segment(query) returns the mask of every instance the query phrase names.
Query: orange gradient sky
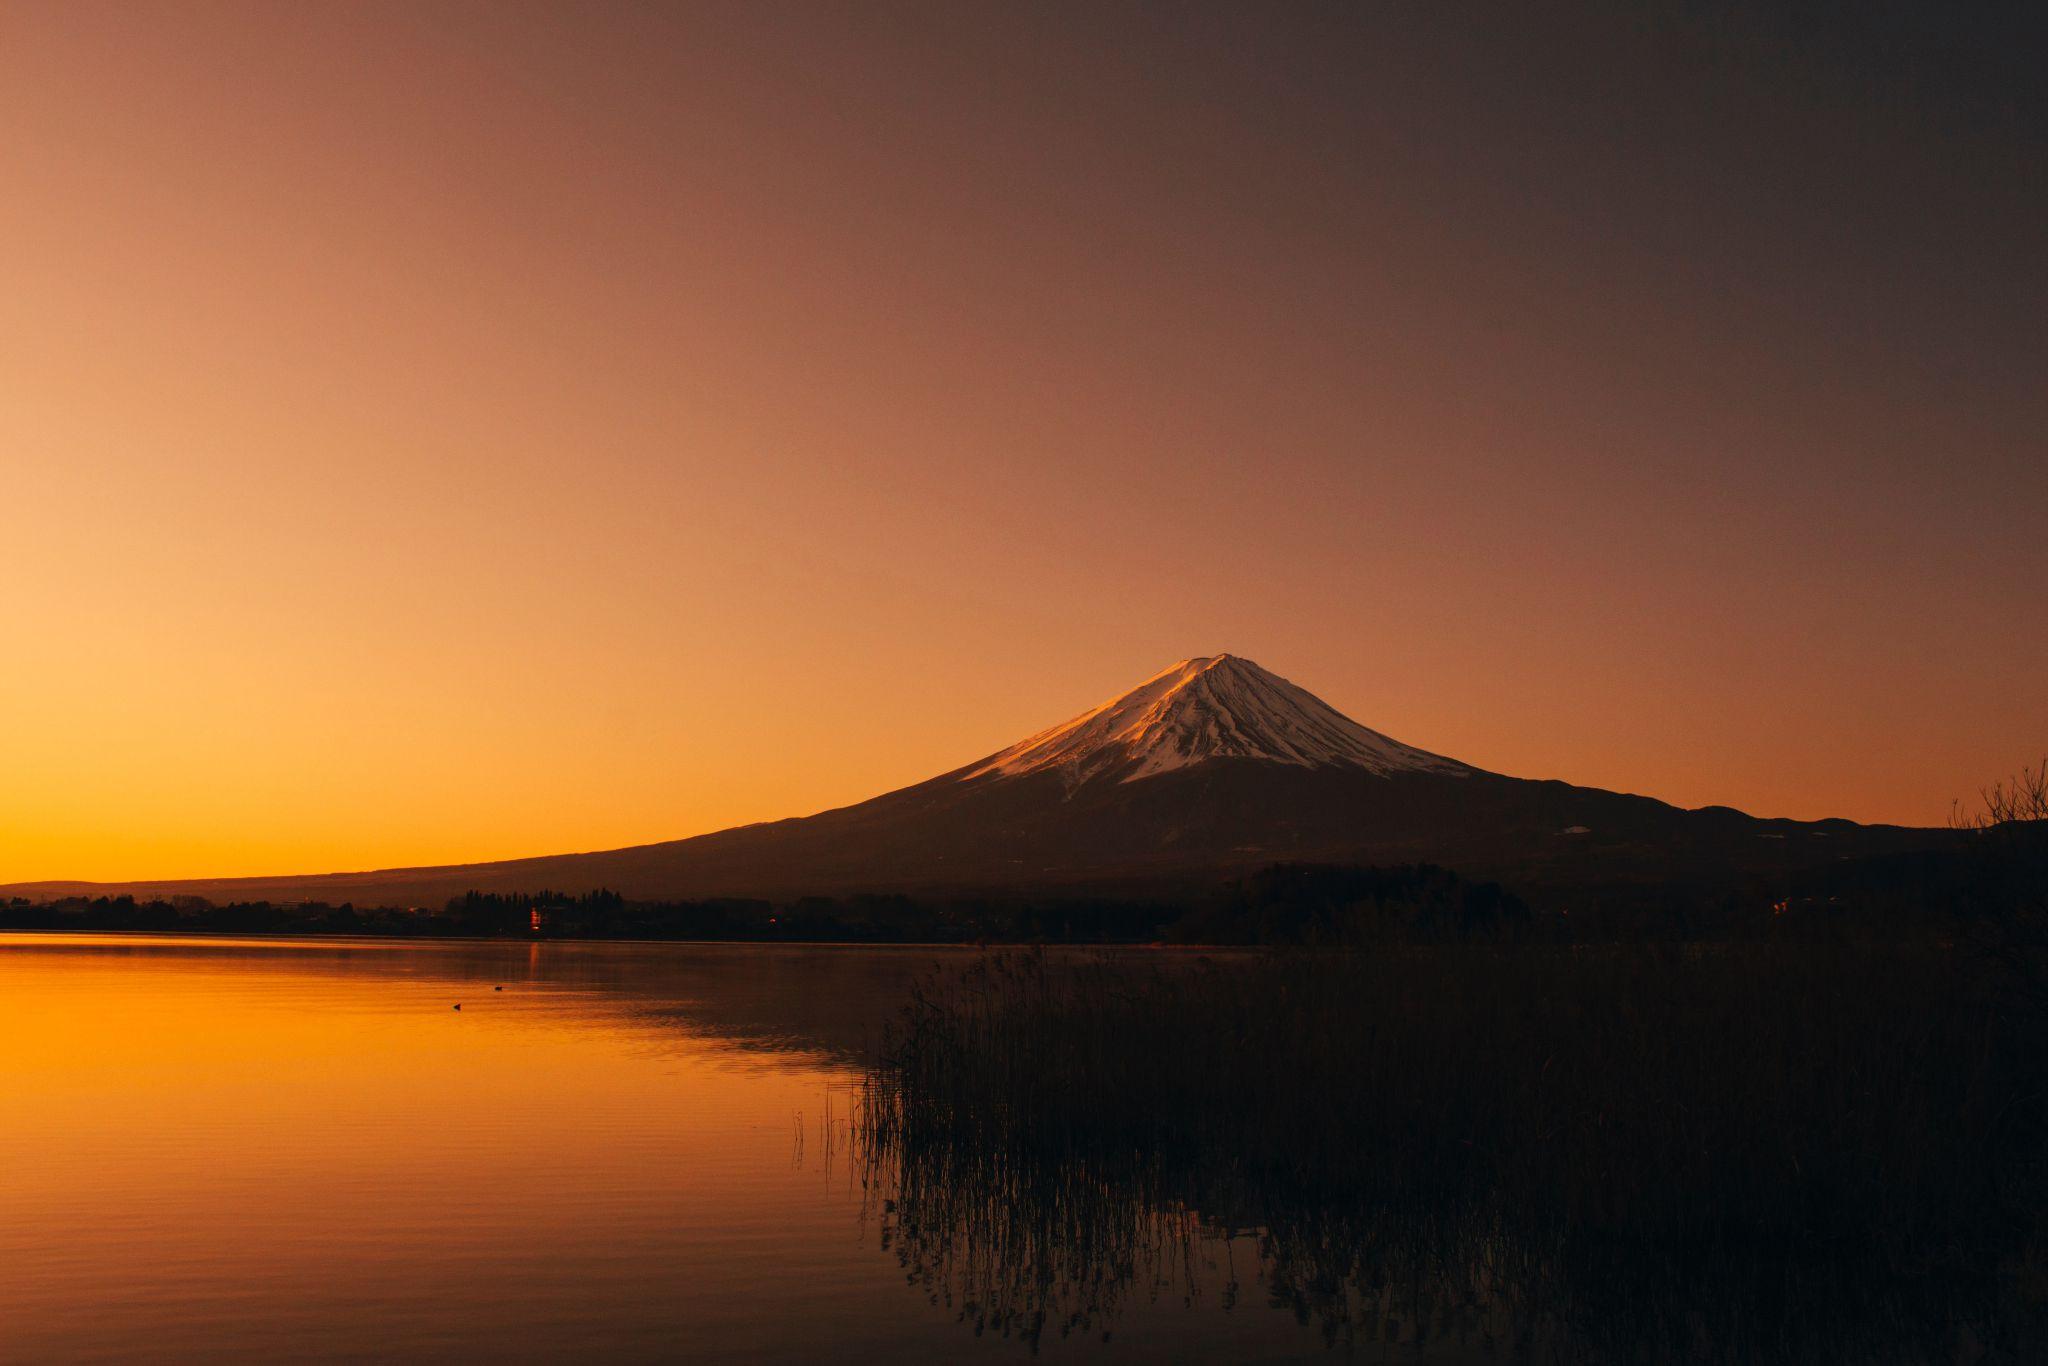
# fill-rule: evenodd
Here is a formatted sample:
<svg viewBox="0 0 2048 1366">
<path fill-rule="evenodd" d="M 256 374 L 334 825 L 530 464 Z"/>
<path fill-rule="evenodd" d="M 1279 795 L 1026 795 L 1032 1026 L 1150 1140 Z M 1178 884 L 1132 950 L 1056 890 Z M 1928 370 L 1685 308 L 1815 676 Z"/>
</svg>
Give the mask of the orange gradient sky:
<svg viewBox="0 0 2048 1366">
<path fill-rule="evenodd" d="M 1934 823 L 1954 799 L 2048 750 L 2048 273 L 2040 243 L 2048 162 L 2037 84 L 2000 33 L 1805 32 L 1756 7 L 1479 22 L 1457 7 L 1353 8 L 61 4 L 0 8 L 0 881 L 283 873 L 495 858 L 640 843 L 850 802 L 980 757 L 1195 653 L 1240 652 L 1397 738 L 1489 768 L 1781 815 Z"/>
</svg>

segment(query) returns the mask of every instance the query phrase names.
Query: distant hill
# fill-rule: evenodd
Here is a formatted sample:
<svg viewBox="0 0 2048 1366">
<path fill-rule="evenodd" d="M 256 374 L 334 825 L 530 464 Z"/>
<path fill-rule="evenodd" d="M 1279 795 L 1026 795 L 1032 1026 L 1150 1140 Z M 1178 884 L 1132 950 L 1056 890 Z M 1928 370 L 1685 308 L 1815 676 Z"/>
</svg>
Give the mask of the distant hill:
<svg viewBox="0 0 2048 1366">
<path fill-rule="evenodd" d="M 1425 860 L 1465 872 L 1527 883 L 1661 880 L 1727 873 L 1789 873 L 1855 858 L 1933 846 L 1949 838 L 1940 830 L 1754 818 L 1722 806 L 1687 811 L 1647 797 L 1499 775 L 1401 743 L 1349 719 L 1307 691 L 1236 655 L 1189 658 L 1083 715 L 946 774 L 845 808 L 669 842 L 605 851 L 474 864 L 296 876 L 119 883 L 43 882 L 0 887 L 0 894 L 36 897 L 122 893 L 256 900 L 435 906 L 466 891 L 612 888 L 638 900 L 863 892 L 988 893 L 1167 888 L 1209 882 L 1277 861 L 1385 864 Z"/>
</svg>

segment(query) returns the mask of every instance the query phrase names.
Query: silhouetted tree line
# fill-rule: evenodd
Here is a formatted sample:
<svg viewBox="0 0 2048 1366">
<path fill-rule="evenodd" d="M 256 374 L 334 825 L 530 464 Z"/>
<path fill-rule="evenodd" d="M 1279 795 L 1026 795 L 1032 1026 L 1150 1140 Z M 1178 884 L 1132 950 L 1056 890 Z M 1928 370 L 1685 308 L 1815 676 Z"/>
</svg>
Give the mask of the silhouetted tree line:
<svg viewBox="0 0 2048 1366">
<path fill-rule="evenodd" d="M 70 897 L 38 902 L 16 897 L 0 905 L 0 930 L 60 930 L 106 932 L 183 932 L 217 934 L 259 934 L 263 933 L 431 935 L 451 933 L 445 925 L 416 911 L 392 908 L 359 908 L 350 903 L 309 902 L 285 904 L 263 901 L 216 903 L 194 896 L 146 899 L 125 896 Z"/>
<path fill-rule="evenodd" d="M 18 898 L 0 905 L 0 930 L 68 930 L 877 943 L 1148 943 L 1357 946 L 1378 943 L 1513 942 L 1575 943 L 1764 941 L 1811 942 L 1978 938 L 2030 972 L 2045 934 L 2040 889 L 2048 883 L 2048 826 L 2003 826 L 1980 833 L 1956 848 L 1858 861 L 1789 878 L 1720 884 L 1698 882 L 1514 890 L 1424 863 L 1389 867 L 1279 864 L 1207 890 L 1150 896 L 930 897 L 876 894 L 775 901 L 762 899 L 630 900 L 616 890 L 465 893 L 439 908 L 367 908 L 345 903 L 210 902 L 200 898 L 73 897 L 37 903 Z"/>
<path fill-rule="evenodd" d="M 314 902 L 289 904 L 262 901 L 216 904 L 199 897 L 138 900 L 131 896 L 71 897 L 39 902 L 18 898 L 0 904 L 0 931 L 360 934 L 411 937 L 503 937 L 879 943 L 928 942 L 1152 943 L 1182 912 L 1170 903 L 1073 897 L 1034 902 L 965 899 L 937 901 L 898 895 L 813 897 L 780 903 L 762 899 L 724 898 L 684 901 L 629 901 L 615 890 L 601 889 L 579 894 L 549 890 L 532 893 L 468 892 L 438 908 L 370 908 Z"/>
</svg>

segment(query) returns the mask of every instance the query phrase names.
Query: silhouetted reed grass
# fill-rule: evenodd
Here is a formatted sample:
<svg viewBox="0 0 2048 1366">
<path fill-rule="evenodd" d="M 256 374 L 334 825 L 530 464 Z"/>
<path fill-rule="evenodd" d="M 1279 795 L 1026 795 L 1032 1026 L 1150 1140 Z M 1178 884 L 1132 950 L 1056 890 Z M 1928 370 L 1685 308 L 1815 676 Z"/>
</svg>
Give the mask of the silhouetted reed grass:
<svg viewBox="0 0 2048 1366">
<path fill-rule="evenodd" d="M 1635 1359 L 2016 1359 L 2041 1345 L 2042 1020 L 1984 986 L 1967 960 L 1923 947 L 1722 945 L 1651 948 L 1414 947 L 1186 960 L 1000 955 L 918 993 L 869 1075 L 860 1128 L 890 1244 L 913 1273 L 977 1324 L 1027 1336 L 1101 1325 L 1123 1295 L 1184 1280 L 1203 1240 L 1234 1229 L 1257 1241 L 1266 1297 L 1338 1341 L 1460 1333 L 1533 1356 Z"/>
</svg>

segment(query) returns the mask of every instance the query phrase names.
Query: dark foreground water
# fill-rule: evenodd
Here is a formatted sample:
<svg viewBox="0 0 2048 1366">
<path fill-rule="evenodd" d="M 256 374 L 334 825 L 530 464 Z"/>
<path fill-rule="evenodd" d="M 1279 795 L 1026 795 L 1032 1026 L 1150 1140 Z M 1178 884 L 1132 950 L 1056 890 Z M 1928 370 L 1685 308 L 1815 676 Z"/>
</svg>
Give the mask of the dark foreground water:
<svg viewBox="0 0 2048 1366">
<path fill-rule="evenodd" d="M 849 1123 L 861 1050 L 946 950 L 0 936 L 0 1360 L 562 1359 L 627 1360 L 1331 1359 L 1318 1327 L 1261 1296 L 1261 1240 L 1186 1223 L 1179 1236 L 1065 1249 L 1062 1275 L 1100 1273 L 1104 1293 L 1051 1296 L 1063 1313 L 1040 1324 L 974 1298 L 992 1284 L 1019 1292 L 997 1236 L 949 1244 L 945 1229 L 907 1228 L 887 1175 L 862 1162 Z M 1468 1307 L 1389 1324 L 1338 1352 L 1437 1361 L 1493 1359 L 1499 1326 Z"/>
</svg>

